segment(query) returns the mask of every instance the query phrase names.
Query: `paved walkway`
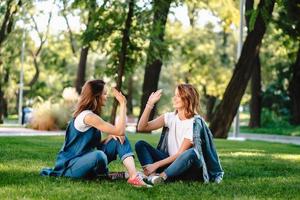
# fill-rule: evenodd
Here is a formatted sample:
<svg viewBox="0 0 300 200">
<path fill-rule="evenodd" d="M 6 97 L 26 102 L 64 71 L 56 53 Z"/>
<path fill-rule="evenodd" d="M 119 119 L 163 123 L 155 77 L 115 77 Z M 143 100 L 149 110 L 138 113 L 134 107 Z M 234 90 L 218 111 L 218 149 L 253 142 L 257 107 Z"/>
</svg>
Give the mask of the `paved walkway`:
<svg viewBox="0 0 300 200">
<path fill-rule="evenodd" d="M 7 127 L 6 127 L 0 127 L 0 137 L 3 136 L 51 136 L 64 135 L 65 133 L 65 131 L 40 131 L 32 129 L 26 128 Z"/>
<path fill-rule="evenodd" d="M 271 135 L 269 134 L 260 134 L 240 133 L 237 138 L 233 138 L 231 133 L 228 139 L 239 140 L 255 140 L 271 142 L 286 143 L 300 145 L 300 137 L 292 136 Z M 57 136 L 64 135 L 66 131 L 40 131 L 27 128 L 6 127 L 0 127 L 0 137 L 3 136 Z"/>
</svg>

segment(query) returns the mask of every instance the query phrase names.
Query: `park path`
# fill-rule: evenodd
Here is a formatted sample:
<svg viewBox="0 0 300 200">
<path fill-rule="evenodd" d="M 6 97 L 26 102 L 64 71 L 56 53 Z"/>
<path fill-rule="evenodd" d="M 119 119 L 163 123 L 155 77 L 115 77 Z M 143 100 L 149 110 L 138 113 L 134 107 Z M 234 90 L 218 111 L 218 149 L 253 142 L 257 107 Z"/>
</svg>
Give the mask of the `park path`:
<svg viewBox="0 0 300 200">
<path fill-rule="evenodd" d="M 66 133 L 63 131 L 41 131 L 28 128 L 12 127 L 0 127 L 0 137 L 5 136 L 56 136 L 63 135 Z"/>
<path fill-rule="evenodd" d="M 235 140 L 256 140 L 261 141 L 274 142 L 290 144 L 300 145 L 300 137 L 298 136 L 284 136 L 280 135 L 264 134 L 257 134 L 245 133 L 241 133 L 235 138 L 231 136 L 233 135 L 230 134 L 228 139 Z"/>
<path fill-rule="evenodd" d="M 291 144 L 300 145 L 300 137 L 298 136 L 284 136 L 280 135 L 264 134 L 256 134 L 244 133 L 240 133 L 237 138 L 233 138 L 231 134 L 229 135 L 229 139 L 240 140 L 254 140 L 272 142 L 284 143 Z M 65 131 L 40 131 L 32 129 L 27 128 L 11 127 L 0 127 L 0 137 L 7 136 L 60 136 L 65 134 Z M 128 131 L 133 132 L 132 130 L 128 130 Z"/>
</svg>

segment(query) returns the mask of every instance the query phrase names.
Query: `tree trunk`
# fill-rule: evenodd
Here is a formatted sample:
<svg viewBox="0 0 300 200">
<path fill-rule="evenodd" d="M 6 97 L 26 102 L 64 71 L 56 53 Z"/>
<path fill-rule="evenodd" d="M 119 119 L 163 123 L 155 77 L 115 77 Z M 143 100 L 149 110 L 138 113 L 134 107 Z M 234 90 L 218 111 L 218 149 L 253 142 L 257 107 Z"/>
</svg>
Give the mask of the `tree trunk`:
<svg viewBox="0 0 300 200">
<path fill-rule="evenodd" d="M 236 114 L 241 100 L 253 71 L 252 64 L 258 54 L 259 48 L 264 35 L 266 31 L 266 26 L 271 17 L 274 6 L 275 0 L 261 0 L 258 5 L 259 13 L 257 16 L 254 26 L 254 29 L 248 34 L 244 43 L 240 57 L 236 65 L 234 70 L 233 75 L 226 89 L 222 100 L 218 107 L 210 125 L 210 127 L 215 137 L 222 138 L 227 138 L 230 127 L 234 117 Z M 262 11 L 264 16 L 264 19 L 262 16 Z"/>
<path fill-rule="evenodd" d="M 8 116 L 8 103 L 6 98 L 4 96 L 3 101 L 3 114 L 6 119 Z M 4 83 L 6 85 L 8 84 L 10 76 L 10 68 L 6 68 L 5 70 Z"/>
<path fill-rule="evenodd" d="M 128 80 L 128 85 L 127 100 L 127 111 L 128 115 L 132 115 L 133 113 L 133 101 L 132 103 L 133 97 L 133 80 L 131 75 Z"/>
<path fill-rule="evenodd" d="M 251 128 L 260 127 L 261 105 L 262 98 L 261 95 L 262 94 L 261 89 L 261 67 L 260 63 L 259 52 L 255 59 L 253 63 L 253 71 L 251 79 L 251 90 L 250 111 L 250 116 L 249 127 Z M 254 8 L 254 0 L 246 0 L 245 7 L 246 12 L 247 13 L 251 12 Z M 248 16 L 246 13 L 246 24 L 248 29 L 248 35 L 250 29 L 249 25 L 250 21 L 250 17 L 249 13 Z"/>
<path fill-rule="evenodd" d="M 0 124 L 3 123 L 4 108 L 4 93 L 3 93 L 1 85 L 0 84 Z M 1 81 L 0 83 L 1 84 Z"/>
<path fill-rule="evenodd" d="M 39 63 L 38 65 L 37 57 L 35 57 L 39 55 L 36 55 L 32 54 L 34 66 L 35 68 L 35 73 L 33 77 L 28 85 L 30 86 L 28 87 L 32 87 L 37 81 L 39 77 L 40 72 L 39 67 Z"/>
<path fill-rule="evenodd" d="M 16 6 L 12 5 L 13 1 L 12 0 L 8 0 L 6 3 L 6 9 L 0 29 L 0 53 L 1 53 L 1 47 L 3 43 L 7 38 L 7 37 L 11 32 L 12 31 L 15 20 L 15 16 L 19 9 L 22 5 L 22 1 L 20 0 L 18 2 Z M 0 123 L 3 123 L 3 116 L 5 113 L 5 108 L 7 104 L 5 99 L 4 98 L 3 83 L 2 76 L 3 75 L 0 71 Z M 2 65 L 2 61 L 0 59 L 0 65 Z M 1 58 L 1 54 L 0 54 L 0 58 Z"/>
<path fill-rule="evenodd" d="M 116 83 L 117 83 L 116 88 L 117 90 L 121 90 L 122 86 L 122 79 L 124 75 L 126 63 L 126 59 L 128 46 L 130 38 L 129 37 L 130 30 L 134 11 L 135 0 L 130 0 L 129 5 L 129 9 L 127 14 L 127 18 L 125 23 L 125 27 L 123 30 L 122 39 L 121 50 L 119 54 L 119 58 L 118 73 Z M 118 104 L 118 102 L 115 98 L 114 100 L 113 107 L 112 109 L 110 122 L 113 123 L 115 122 L 116 113 Z"/>
<path fill-rule="evenodd" d="M 300 125 L 300 44 L 298 49 L 296 61 L 294 64 L 292 69 L 293 73 L 291 83 L 290 81 L 289 91 L 292 104 L 292 124 L 296 125 Z"/>
<path fill-rule="evenodd" d="M 87 62 L 88 52 L 90 47 L 88 45 L 87 47 L 83 47 L 81 50 L 79 63 L 77 71 L 77 76 L 75 86 L 76 90 L 80 95 L 82 87 L 84 85 L 85 81 L 86 64 Z"/>
<path fill-rule="evenodd" d="M 81 49 L 79 62 L 78 66 L 76 79 L 75 83 L 75 87 L 78 94 L 80 94 L 83 86 L 85 82 L 86 67 L 88 54 L 90 46 L 90 44 L 85 45 L 87 46 L 82 46 Z M 91 0 L 93 1 L 88 1 L 89 3 L 88 7 L 89 13 L 88 12 L 87 30 L 92 20 L 92 16 L 95 11 L 96 7 L 96 0 Z"/>
<path fill-rule="evenodd" d="M 162 65 L 163 50 L 162 46 L 164 42 L 165 27 L 170 6 L 172 0 L 154 0 L 153 11 L 154 9 L 154 15 L 150 39 L 150 43 L 147 55 L 146 67 L 145 70 L 143 86 L 143 92 L 141 102 L 139 118 L 140 119 L 146 105 L 148 98 L 150 94 L 158 89 L 158 85 L 160 73 Z M 149 120 L 152 120 L 154 117 L 156 108 L 155 104 L 150 114 Z"/>
<path fill-rule="evenodd" d="M 253 71 L 251 79 L 251 91 L 250 110 L 250 116 L 249 127 L 251 128 L 260 127 L 261 106 L 262 99 L 261 82 L 261 68 L 259 55 L 257 55 L 254 62 L 253 63 Z"/>
<path fill-rule="evenodd" d="M 210 95 L 206 95 L 205 97 L 206 99 L 206 119 L 209 123 L 212 120 L 213 116 L 214 106 L 215 108 L 217 98 L 214 96 Z"/>
</svg>

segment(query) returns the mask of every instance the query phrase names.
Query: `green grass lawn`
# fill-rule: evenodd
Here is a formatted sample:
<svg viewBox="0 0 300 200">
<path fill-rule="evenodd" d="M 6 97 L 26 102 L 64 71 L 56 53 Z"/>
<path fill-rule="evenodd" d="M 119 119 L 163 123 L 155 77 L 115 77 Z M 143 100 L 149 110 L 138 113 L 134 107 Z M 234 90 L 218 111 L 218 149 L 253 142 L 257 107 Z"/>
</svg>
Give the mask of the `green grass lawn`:
<svg viewBox="0 0 300 200">
<path fill-rule="evenodd" d="M 0 137 L 0 199 L 104 199 L 184 199 L 188 200 L 193 199 L 300 199 L 300 147 L 292 145 L 248 141 L 244 142 L 220 140 L 216 140 L 216 144 L 225 173 L 224 181 L 220 184 L 209 184 L 205 185 L 200 182 L 194 181 L 183 182 L 181 181 L 166 184 L 147 189 L 145 188 L 135 188 L 127 184 L 125 180 L 111 181 L 102 180 L 100 181 L 77 181 L 64 178 L 44 177 L 39 176 L 40 169 L 45 166 L 53 166 L 56 154 L 60 148 L 63 141 L 63 137 Z M 142 138 L 156 145 L 159 135 L 128 135 L 133 145 L 138 139 Z M 119 161 L 115 161 L 110 164 L 110 171 L 117 171 L 124 170 Z M 141 166 L 137 163 L 139 170 Z"/>
</svg>

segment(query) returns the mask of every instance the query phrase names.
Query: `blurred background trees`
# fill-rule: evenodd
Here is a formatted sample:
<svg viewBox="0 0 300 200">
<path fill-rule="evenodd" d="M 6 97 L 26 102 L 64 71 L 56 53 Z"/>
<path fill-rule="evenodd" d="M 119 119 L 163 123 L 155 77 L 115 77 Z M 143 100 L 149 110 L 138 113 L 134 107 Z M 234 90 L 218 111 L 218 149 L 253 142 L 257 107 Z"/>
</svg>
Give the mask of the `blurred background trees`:
<svg viewBox="0 0 300 200">
<path fill-rule="evenodd" d="M 245 34 L 242 54 L 239 60 L 236 56 L 239 24 L 239 1 L 159 0 L 124 0 L 120 1 L 106 0 L 99 1 L 69 0 L 29 1 L 5 0 L 0 3 L 0 122 L 16 120 L 17 115 L 21 59 L 22 34 L 25 28 L 24 91 L 24 106 L 35 107 L 36 116 L 50 116 L 51 120 L 43 120 L 40 125 L 52 120 L 52 125 L 42 127 L 35 123 L 34 128 L 51 129 L 64 128 L 70 116 L 77 97 L 75 90 L 80 93 L 82 86 L 86 80 L 97 78 L 105 80 L 109 86 L 115 86 L 123 91 L 128 100 L 128 119 L 136 122 L 145 106 L 148 96 L 157 89 L 163 88 L 163 95 L 161 100 L 153 111 L 151 117 L 172 110 L 171 100 L 176 84 L 184 82 L 194 84 L 200 93 L 201 101 L 201 114 L 209 123 L 216 137 L 226 138 L 237 110 L 241 109 L 242 126 L 252 128 L 300 126 L 300 46 L 299 42 L 300 26 L 300 1 L 266 0 L 246 0 L 245 13 L 246 25 L 243 30 Z M 104 110 L 103 117 L 114 122 L 117 105 L 110 97 L 108 107 Z M 66 114 L 59 116 L 59 111 Z"/>
</svg>

